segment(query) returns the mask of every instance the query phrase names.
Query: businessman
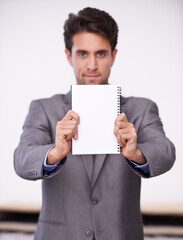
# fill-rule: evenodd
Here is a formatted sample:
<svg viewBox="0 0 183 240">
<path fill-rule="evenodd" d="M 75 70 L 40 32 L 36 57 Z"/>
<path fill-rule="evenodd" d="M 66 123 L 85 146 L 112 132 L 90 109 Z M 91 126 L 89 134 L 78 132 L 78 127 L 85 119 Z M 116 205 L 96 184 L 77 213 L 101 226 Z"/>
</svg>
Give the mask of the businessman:
<svg viewBox="0 0 183 240">
<path fill-rule="evenodd" d="M 121 148 L 121 154 L 77 155 L 71 155 L 71 141 L 79 139 L 78 127 L 81 119 L 77 113 L 71 110 L 71 92 L 65 95 L 61 94 L 45 99 L 36 100 L 32 102 L 24 124 L 20 142 L 14 154 L 14 164 L 16 172 L 20 177 L 31 180 L 42 179 L 42 207 L 34 240 L 82 240 L 86 239 L 97 240 L 143 240 L 143 227 L 140 209 L 140 195 L 141 177 L 150 178 L 164 173 L 172 167 L 175 159 L 175 147 L 165 135 L 156 104 L 149 99 L 131 97 L 127 98 L 121 97 L 121 113 L 114 122 L 114 133 Z M 93 8 L 85 8 L 76 14 L 70 14 L 64 25 L 65 52 L 69 63 L 73 68 L 77 84 L 108 84 L 111 68 L 114 63 L 117 52 L 116 48 L 118 33 L 118 27 L 114 19 L 106 12 Z"/>
</svg>

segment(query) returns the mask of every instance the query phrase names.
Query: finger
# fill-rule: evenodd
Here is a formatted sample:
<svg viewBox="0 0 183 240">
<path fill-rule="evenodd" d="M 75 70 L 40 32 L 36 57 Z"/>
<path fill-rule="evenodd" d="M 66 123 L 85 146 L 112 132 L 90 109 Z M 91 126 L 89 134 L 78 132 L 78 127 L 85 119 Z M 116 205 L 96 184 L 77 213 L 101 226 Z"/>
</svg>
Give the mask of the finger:
<svg viewBox="0 0 183 240">
<path fill-rule="evenodd" d="M 120 129 L 124 129 L 129 127 L 129 122 L 117 121 L 115 125 L 115 130 Z"/>
<path fill-rule="evenodd" d="M 71 110 L 70 109 L 62 120 L 73 120 L 73 119 L 77 121 L 79 125 L 80 122 L 80 118 L 79 115 L 75 112 Z"/>
<path fill-rule="evenodd" d="M 116 119 L 116 121 L 121 121 L 128 122 L 128 121 L 127 117 L 125 113 L 121 113 Z"/>
<path fill-rule="evenodd" d="M 117 134 L 121 134 L 122 135 L 126 133 L 130 133 L 130 129 L 128 128 L 124 128 L 122 129 L 118 129 L 117 133 L 116 134 L 117 137 Z"/>
<path fill-rule="evenodd" d="M 65 128 L 62 128 L 63 132 L 64 130 L 66 134 L 67 132 L 68 136 L 66 138 L 66 140 L 71 140 L 73 137 L 76 141 L 78 138 L 78 125 L 76 124 L 73 124 L 65 126 Z"/>
<path fill-rule="evenodd" d="M 121 113 L 116 119 L 114 124 L 115 128 L 114 126 L 114 132 L 115 136 L 116 136 L 118 129 L 123 128 L 124 128 L 128 127 L 128 123 L 129 123 L 125 113 Z"/>
<path fill-rule="evenodd" d="M 122 145 L 125 144 L 125 143 L 123 139 L 123 131 L 122 130 L 118 130 L 116 137 L 118 142 L 120 145 L 120 146 L 124 146 Z"/>
<path fill-rule="evenodd" d="M 121 147 L 122 147 L 126 146 L 127 142 L 122 133 L 118 132 L 117 136 L 117 140 Z"/>
<path fill-rule="evenodd" d="M 138 136 L 134 133 L 125 133 L 124 135 L 123 133 L 123 138 L 127 139 L 125 140 L 128 141 L 130 143 L 132 143 L 136 141 L 137 137 Z"/>
<path fill-rule="evenodd" d="M 130 128 L 130 126 L 131 126 L 129 122 L 124 122 L 120 121 L 115 124 L 114 133 L 115 137 L 116 136 L 118 131 L 123 129 L 125 131 L 123 132 L 128 132 Z"/>
<path fill-rule="evenodd" d="M 56 132 L 60 132 L 62 134 L 63 131 L 67 129 L 73 129 L 74 132 L 74 129 L 78 126 L 78 122 L 75 120 L 62 120 L 58 122 L 57 123 Z"/>
<path fill-rule="evenodd" d="M 68 141 L 72 139 L 73 135 L 73 129 L 72 129 L 66 128 L 68 129 L 63 129 L 61 134 L 59 131 L 56 136 L 57 140 L 62 139 L 64 139 Z"/>
<path fill-rule="evenodd" d="M 59 125 L 59 127 L 60 129 L 65 128 L 73 128 L 77 126 L 78 124 L 79 123 L 75 120 L 62 120 Z"/>
<path fill-rule="evenodd" d="M 75 133 L 73 137 L 76 141 L 78 138 L 78 127 L 76 127 Z"/>
<path fill-rule="evenodd" d="M 62 129 L 62 131 L 63 129 L 62 134 L 64 134 L 65 137 L 66 135 L 66 140 L 71 140 L 73 137 L 76 141 L 78 138 L 78 128 L 77 124 L 74 128 L 72 127 L 73 128 L 68 128 Z"/>
</svg>

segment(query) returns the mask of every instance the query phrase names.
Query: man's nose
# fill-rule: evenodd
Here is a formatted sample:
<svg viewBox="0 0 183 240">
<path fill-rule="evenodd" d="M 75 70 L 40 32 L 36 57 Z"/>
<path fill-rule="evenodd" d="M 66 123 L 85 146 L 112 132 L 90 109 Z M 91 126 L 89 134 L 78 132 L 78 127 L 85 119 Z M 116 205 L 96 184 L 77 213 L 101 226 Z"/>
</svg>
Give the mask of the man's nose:
<svg viewBox="0 0 183 240">
<path fill-rule="evenodd" d="M 90 56 L 90 58 L 88 60 L 88 67 L 87 65 L 88 70 L 92 70 L 93 71 L 97 69 L 97 60 L 95 56 Z"/>
</svg>

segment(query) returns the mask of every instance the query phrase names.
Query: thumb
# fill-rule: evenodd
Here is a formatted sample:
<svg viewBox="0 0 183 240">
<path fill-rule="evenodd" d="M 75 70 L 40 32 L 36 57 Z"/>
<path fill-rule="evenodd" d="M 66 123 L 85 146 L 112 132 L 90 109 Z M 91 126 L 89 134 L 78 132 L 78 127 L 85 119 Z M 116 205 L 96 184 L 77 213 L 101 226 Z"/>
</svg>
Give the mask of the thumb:
<svg viewBox="0 0 183 240">
<path fill-rule="evenodd" d="M 75 133 L 73 137 L 75 140 L 78 140 L 78 128 L 77 126 Z"/>
</svg>

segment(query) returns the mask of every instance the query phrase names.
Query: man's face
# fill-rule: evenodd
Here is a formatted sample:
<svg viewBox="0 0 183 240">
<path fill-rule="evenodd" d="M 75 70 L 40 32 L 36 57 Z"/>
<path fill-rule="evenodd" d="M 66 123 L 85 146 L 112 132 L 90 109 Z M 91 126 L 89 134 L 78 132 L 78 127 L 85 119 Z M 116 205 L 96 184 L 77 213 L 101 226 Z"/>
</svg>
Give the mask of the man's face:
<svg viewBox="0 0 183 240">
<path fill-rule="evenodd" d="M 112 51 L 111 46 L 108 40 L 100 35 L 95 33 L 83 32 L 73 35 L 73 43 L 71 52 L 67 49 L 65 50 L 69 64 L 73 67 L 76 78 L 77 84 L 83 84 L 87 85 L 92 84 L 107 84 L 111 69 L 114 62 L 117 50 Z"/>
</svg>

